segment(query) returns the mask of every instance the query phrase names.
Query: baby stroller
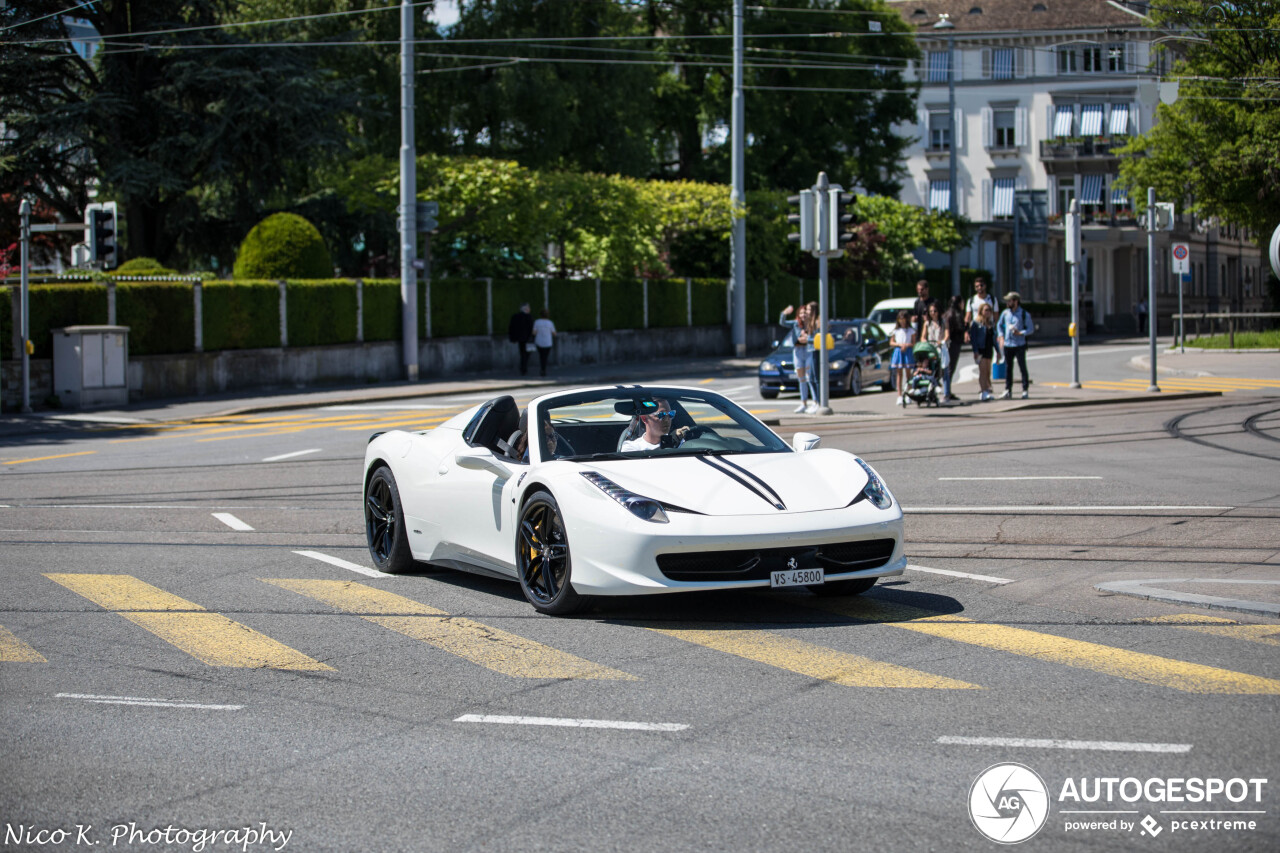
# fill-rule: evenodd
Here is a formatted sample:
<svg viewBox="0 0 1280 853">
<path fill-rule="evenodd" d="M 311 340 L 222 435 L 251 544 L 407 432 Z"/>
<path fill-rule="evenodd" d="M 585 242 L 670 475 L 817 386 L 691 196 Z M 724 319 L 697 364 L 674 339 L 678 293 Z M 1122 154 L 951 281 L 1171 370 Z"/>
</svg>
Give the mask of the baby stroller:
<svg viewBox="0 0 1280 853">
<path fill-rule="evenodd" d="M 916 368 L 907 378 L 905 395 L 919 406 L 940 406 L 939 390 L 942 380 L 940 352 L 933 343 L 921 342 L 912 347 Z"/>
</svg>

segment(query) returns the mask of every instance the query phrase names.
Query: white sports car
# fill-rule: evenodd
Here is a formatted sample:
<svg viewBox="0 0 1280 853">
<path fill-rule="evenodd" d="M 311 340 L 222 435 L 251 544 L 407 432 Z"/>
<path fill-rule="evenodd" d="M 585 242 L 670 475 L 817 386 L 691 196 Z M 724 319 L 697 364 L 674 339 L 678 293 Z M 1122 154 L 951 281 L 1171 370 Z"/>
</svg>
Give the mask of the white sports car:
<svg viewBox="0 0 1280 853">
<path fill-rule="evenodd" d="M 818 448 L 819 437 L 799 432 L 790 447 L 758 419 L 725 397 L 704 389 L 635 385 L 562 391 L 534 399 L 522 413 L 511 396 L 500 396 L 462 413 L 428 432 L 384 432 L 371 437 L 365 457 L 364 510 L 369 550 L 379 570 L 405 572 L 417 561 L 517 580 L 533 608 L 552 615 L 574 612 L 588 597 L 735 588 L 804 586 L 819 594 L 855 595 L 870 589 L 880 577 L 903 574 L 902 510 L 876 472 L 858 457 L 840 450 Z"/>
</svg>

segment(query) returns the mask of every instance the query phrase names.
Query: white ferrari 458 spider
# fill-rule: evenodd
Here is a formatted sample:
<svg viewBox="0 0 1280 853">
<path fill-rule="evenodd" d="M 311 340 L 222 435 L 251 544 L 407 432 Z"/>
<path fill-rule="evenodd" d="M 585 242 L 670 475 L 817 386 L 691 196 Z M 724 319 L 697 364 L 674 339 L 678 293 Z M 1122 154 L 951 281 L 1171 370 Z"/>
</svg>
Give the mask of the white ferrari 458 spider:
<svg viewBox="0 0 1280 853">
<path fill-rule="evenodd" d="M 581 607 L 586 597 L 736 588 L 805 586 L 817 594 L 855 595 L 870 589 L 880 577 L 903 574 L 902 510 L 876 472 L 860 458 L 844 451 L 818 448 L 819 437 L 799 432 L 790 446 L 734 401 L 704 389 L 636 385 L 603 387 L 557 392 L 534 399 L 522 413 L 511 396 L 496 397 L 424 432 L 390 431 L 371 437 L 365 458 L 364 511 L 370 553 L 379 570 L 401 573 L 420 561 L 518 581 L 528 601 L 540 612 L 565 615 Z"/>
</svg>

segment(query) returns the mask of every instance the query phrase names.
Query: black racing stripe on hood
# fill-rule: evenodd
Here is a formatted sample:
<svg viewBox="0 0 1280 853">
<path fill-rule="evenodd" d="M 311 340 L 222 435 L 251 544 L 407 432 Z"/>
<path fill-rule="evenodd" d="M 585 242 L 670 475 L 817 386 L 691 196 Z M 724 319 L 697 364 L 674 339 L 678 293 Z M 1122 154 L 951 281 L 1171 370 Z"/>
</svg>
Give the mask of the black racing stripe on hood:
<svg viewBox="0 0 1280 853">
<path fill-rule="evenodd" d="M 704 456 L 697 456 L 698 459 L 724 475 L 729 477 L 777 509 L 784 510 L 786 507 L 779 502 L 776 503 L 772 500 L 759 488 L 736 474 L 732 471 L 713 463 L 712 458 Z"/>
<path fill-rule="evenodd" d="M 785 510 L 785 504 L 780 495 L 764 480 L 758 475 L 724 457 L 716 457 L 716 461 L 732 468 L 752 480 L 769 493 L 778 508 Z"/>
</svg>

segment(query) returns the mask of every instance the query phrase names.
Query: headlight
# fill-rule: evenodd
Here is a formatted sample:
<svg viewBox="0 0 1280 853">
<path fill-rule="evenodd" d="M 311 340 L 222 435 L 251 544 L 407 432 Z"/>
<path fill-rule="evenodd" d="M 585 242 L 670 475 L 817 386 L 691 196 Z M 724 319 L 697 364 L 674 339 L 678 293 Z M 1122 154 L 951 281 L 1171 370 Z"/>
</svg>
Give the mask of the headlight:
<svg viewBox="0 0 1280 853">
<path fill-rule="evenodd" d="M 835 371 L 842 371 L 848 367 L 848 361 L 841 359 L 830 362 L 829 369 Z"/>
<path fill-rule="evenodd" d="M 882 510 L 890 508 L 893 502 L 893 498 L 886 485 L 876 472 L 860 458 L 855 457 L 856 461 L 867 473 L 869 480 L 862 493 L 873 505 Z"/>
<path fill-rule="evenodd" d="M 583 477 L 640 519 L 657 523 L 668 523 L 669 519 L 660 503 L 627 490 L 596 472 L 580 472 Z"/>
</svg>

